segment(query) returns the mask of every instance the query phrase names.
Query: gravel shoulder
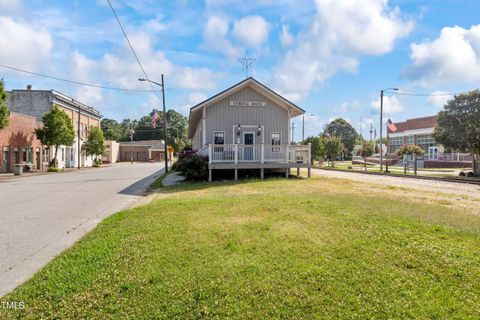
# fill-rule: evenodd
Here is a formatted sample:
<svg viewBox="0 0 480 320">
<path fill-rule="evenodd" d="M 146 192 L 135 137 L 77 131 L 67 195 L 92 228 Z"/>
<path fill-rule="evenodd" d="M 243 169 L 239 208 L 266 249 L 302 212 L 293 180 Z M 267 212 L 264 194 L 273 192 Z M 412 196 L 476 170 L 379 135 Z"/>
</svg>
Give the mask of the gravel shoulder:
<svg viewBox="0 0 480 320">
<path fill-rule="evenodd" d="M 335 178 L 347 179 L 357 181 L 406 188 L 455 195 L 466 196 L 480 199 L 480 186 L 462 183 L 449 182 L 429 180 L 409 178 L 362 174 L 363 173 L 345 172 L 332 170 L 312 169 L 313 175 Z"/>
<path fill-rule="evenodd" d="M 322 178 L 326 178 L 347 180 L 354 184 L 357 190 L 363 192 L 367 196 L 374 196 L 379 195 L 395 197 L 406 197 L 412 201 L 450 206 L 453 208 L 460 209 L 466 213 L 480 216 L 480 186 L 468 184 L 451 182 L 429 180 L 364 174 L 359 173 L 317 169 L 312 169 L 312 175 Z"/>
</svg>

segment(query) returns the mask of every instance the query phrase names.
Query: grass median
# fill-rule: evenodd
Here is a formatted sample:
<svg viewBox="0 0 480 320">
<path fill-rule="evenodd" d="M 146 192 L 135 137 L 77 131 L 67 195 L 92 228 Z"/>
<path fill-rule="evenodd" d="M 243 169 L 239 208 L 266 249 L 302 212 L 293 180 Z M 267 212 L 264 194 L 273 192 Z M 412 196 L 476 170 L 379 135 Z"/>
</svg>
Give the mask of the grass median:
<svg viewBox="0 0 480 320">
<path fill-rule="evenodd" d="M 32 318 L 58 319 L 172 319 L 225 318 L 248 319 L 283 318 L 337 318 L 474 318 L 480 316 L 480 217 L 457 209 L 452 205 L 434 205 L 408 198 L 402 190 L 393 187 L 386 192 L 368 192 L 369 185 L 338 179 L 313 178 L 309 179 L 280 179 L 247 181 L 236 183 L 197 183 L 163 188 L 158 198 L 148 205 L 115 214 L 101 223 L 81 240 L 50 263 L 26 283 L 0 301 L 25 301 L 25 310 L 0 310 L 0 319 Z"/>
</svg>

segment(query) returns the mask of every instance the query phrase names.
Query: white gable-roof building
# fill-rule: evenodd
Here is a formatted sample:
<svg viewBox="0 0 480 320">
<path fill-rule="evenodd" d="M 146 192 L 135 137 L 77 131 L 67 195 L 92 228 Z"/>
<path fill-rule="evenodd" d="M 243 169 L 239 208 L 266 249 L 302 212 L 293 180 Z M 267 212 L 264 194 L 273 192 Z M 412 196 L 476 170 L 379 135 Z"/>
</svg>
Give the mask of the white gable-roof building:
<svg viewBox="0 0 480 320">
<path fill-rule="evenodd" d="M 281 168 L 286 169 L 287 176 L 290 168 L 310 167 L 310 146 L 291 145 L 290 122 L 292 118 L 303 114 L 304 110 L 251 77 L 190 108 L 188 137 L 192 139 L 193 150 L 198 150 L 198 154 L 209 156 L 210 178 L 212 169 L 234 169 L 236 174 L 238 169 L 260 169 L 262 178 L 264 169 Z"/>
</svg>

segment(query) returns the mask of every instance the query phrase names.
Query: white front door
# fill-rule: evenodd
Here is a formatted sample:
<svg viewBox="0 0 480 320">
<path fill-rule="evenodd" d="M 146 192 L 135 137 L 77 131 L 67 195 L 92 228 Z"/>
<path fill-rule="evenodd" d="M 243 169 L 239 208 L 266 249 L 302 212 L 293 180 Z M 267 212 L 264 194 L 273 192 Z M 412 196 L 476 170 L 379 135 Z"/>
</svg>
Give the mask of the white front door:
<svg viewBox="0 0 480 320">
<path fill-rule="evenodd" d="M 434 160 L 438 159 L 438 147 L 429 147 L 429 159 L 436 159 Z"/>
</svg>

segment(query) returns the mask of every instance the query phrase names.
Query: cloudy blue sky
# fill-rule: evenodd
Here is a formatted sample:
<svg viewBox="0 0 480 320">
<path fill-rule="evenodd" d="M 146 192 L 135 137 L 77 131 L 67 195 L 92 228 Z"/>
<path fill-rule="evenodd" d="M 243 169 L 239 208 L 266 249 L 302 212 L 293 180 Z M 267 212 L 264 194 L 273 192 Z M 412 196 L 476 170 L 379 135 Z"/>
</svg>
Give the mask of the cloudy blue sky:
<svg viewBox="0 0 480 320">
<path fill-rule="evenodd" d="M 438 94 L 476 89 L 480 80 L 480 23 L 478 15 L 478 0 L 314 0 L 260 0 L 252 1 L 218 0 L 195 1 L 113 0 L 113 4 L 150 78 L 160 81 L 160 75 L 165 73 L 167 106 L 187 115 L 189 107 L 243 79 L 244 74 L 238 61 L 247 52 L 256 59 L 253 74 L 257 79 L 296 103 L 313 115 L 306 117 L 306 134 L 318 134 L 325 122 L 336 117 L 344 117 L 358 129 L 362 118 L 365 137 L 370 121 L 378 128 L 378 98 L 380 89 L 395 86 L 403 92 L 422 93 L 433 96 L 415 97 L 389 94 L 385 99 L 386 116 L 395 121 L 437 113 L 447 98 Z M 149 85 L 136 81 L 142 75 L 105 0 L 61 1 L 17 0 L 0 0 L 0 27 L 2 38 L 0 49 L 0 64 L 89 83 L 133 89 L 149 89 Z M 155 95 L 148 93 L 128 93 L 78 86 L 27 75 L 0 68 L 0 78 L 4 78 L 7 89 L 22 88 L 31 83 L 36 89 L 57 89 L 100 110 L 105 117 L 121 120 L 128 117 L 141 117 L 160 104 Z M 297 128 L 301 126 L 301 120 L 296 118 Z M 300 130 L 294 135 L 300 139 Z"/>
</svg>

